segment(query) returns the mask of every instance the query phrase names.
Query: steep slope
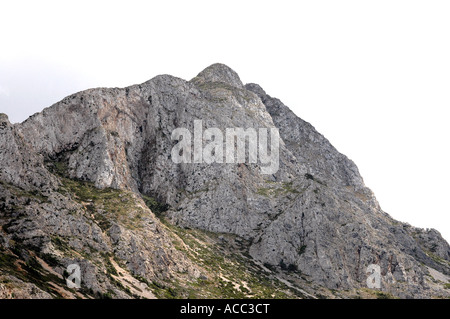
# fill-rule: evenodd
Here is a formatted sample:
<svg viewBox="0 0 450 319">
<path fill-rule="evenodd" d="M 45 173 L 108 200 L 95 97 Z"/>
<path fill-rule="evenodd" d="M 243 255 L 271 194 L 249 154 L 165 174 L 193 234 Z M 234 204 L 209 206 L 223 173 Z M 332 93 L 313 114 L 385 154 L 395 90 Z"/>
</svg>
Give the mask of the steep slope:
<svg viewBox="0 0 450 319">
<path fill-rule="evenodd" d="M 142 297 L 198 296 L 301 297 L 323 296 L 327 297 L 376 296 L 377 292 L 366 290 L 367 267 L 371 264 L 381 265 L 382 289 L 386 296 L 413 297 L 450 296 L 444 288 L 450 274 L 450 248 L 437 231 L 419 229 L 395 221 L 382 211 L 371 191 L 366 188 L 355 164 L 339 152 L 309 124 L 299 118 L 278 100 L 269 96 L 256 84 L 243 85 L 236 72 L 221 64 L 213 64 L 188 81 L 166 75 L 158 76 L 142 84 L 120 89 L 91 89 L 70 96 L 19 124 L 10 125 L 5 115 L 1 117 L 0 156 L 1 204 L 3 268 L 26 289 L 30 277 L 16 273 L 21 260 L 46 257 L 54 262 L 50 269 L 62 277 L 66 265 L 75 262 L 81 263 L 85 296 Z M 194 133 L 194 120 L 202 120 L 202 129 L 217 128 L 224 132 L 228 128 L 278 128 L 280 133 L 279 168 L 273 175 L 262 174 L 260 163 L 175 163 L 170 152 L 177 141 L 172 139 L 172 130 L 183 127 Z M 122 278 L 139 278 L 146 288 L 135 289 Z M 56 293 L 38 280 L 39 296 Z M 130 275 L 121 277 L 115 266 Z"/>
<path fill-rule="evenodd" d="M 20 286 L 34 284 L 31 295 L 68 297 L 111 296 L 123 297 L 152 295 L 149 287 L 134 291 L 125 288 L 121 282 L 112 276 L 118 273 L 111 265 L 114 256 L 133 276 L 149 280 L 156 280 L 171 277 L 173 273 L 184 273 L 189 277 L 199 277 L 200 271 L 172 246 L 172 239 L 164 227 L 145 204 L 142 198 L 131 192 L 123 190 L 105 189 L 100 190 L 87 182 L 67 179 L 61 174 L 64 170 L 64 163 L 45 160 L 43 156 L 37 155 L 32 148 L 8 121 L 6 117 L 2 117 L 1 129 L 2 140 L 2 163 L 14 163 L 0 169 L 0 185 L 1 265 L 0 270 L 5 277 L 2 282 L 11 284 L 9 295 L 22 296 Z M 66 288 L 63 278 L 65 268 L 70 264 L 77 264 L 81 267 L 83 282 L 83 290 L 77 293 Z M 10 172 L 12 168 L 16 174 L 23 172 L 23 177 Z"/>
</svg>

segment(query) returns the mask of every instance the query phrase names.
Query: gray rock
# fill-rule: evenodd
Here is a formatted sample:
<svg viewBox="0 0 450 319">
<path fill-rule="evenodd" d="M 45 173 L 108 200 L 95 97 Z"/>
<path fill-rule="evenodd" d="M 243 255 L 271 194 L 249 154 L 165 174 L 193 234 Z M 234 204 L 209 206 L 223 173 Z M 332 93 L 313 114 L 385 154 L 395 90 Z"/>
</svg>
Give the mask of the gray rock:
<svg viewBox="0 0 450 319">
<path fill-rule="evenodd" d="M 251 256 L 256 262 L 270 266 L 292 279 L 299 273 L 318 286 L 338 290 L 366 288 L 367 268 L 370 264 L 379 264 L 382 275 L 382 290 L 397 296 L 422 297 L 448 295 L 448 291 L 428 280 L 427 266 L 445 274 L 450 274 L 450 248 L 437 231 L 417 229 L 395 221 L 382 211 L 373 193 L 365 185 L 355 164 L 337 150 L 310 124 L 299 118 L 279 100 L 271 97 L 257 84 L 243 85 L 236 72 L 222 64 L 213 64 L 189 81 L 166 75 L 158 76 L 144 83 L 125 88 L 93 89 L 73 94 L 21 123 L 12 126 L 4 115 L 0 116 L 0 159 L 3 164 L 0 173 L 4 222 L 3 244 L 12 239 L 41 252 L 64 255 L 55 238 L 64 238 L 59 244 L 78 254 L 97 256 L 91 260 L 63 256 L 66 263 L 77 259 L 82 265 L 87 288 L 101 293 L 113 289 L 119 297 L 125 296 L 104 273 L 108 266 L 104 256 L 116 256 L 133 275 L 150 280 L 168 280 L 182 273 L 197 279 L 204 271 L 173 246 L 174 234 L 143 203 L 141 195 L 151 196 L 169 208 L 165 214 L 172 224 L 224 234 L 233 234 L 243 239 Z M 204 128 L 278 128 L 281 136 L 279 170 L 271 175 L 262 175 L 260 163 L 221 164 L 191 163 L 176 164 L 171 159 L 171 151 L 176 142 L 170 137 L 175 128 L 184 127 L 193 132 L 193 121 L 201 119 Z M 127 209 L 127 217 L 112 216 L 107 202 L 97 200 L 103 197 L 105 193 L 121 194 L 130 205 Z M 90 197 L 92 202 L 83 200 L 85 182 L 95 184 L 98 194 Z M 39 194 L 29 203 L 21 203 L 17 188 Z M 70 192 L 60 191 L 71 187 Z"/>
</svg>

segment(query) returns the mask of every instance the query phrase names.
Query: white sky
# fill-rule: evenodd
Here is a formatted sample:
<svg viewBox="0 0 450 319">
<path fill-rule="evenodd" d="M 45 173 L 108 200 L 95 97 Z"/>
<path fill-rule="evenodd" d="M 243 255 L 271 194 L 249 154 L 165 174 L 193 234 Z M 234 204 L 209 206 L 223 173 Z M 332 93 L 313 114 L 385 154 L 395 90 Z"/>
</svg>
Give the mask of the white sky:
<svg viewBox="0 0 450 319">
<path fill-rule="evenodd" d="M 310 122 L 342 152 L 356 162 L 366 183 L 375 193 L 383 209 L 395 218 L 415 226 L 436 228 L 450 241 L 450 224 L 448 200 L 450 173 L 448 139 L 450 135 L 449 117 L 450 93 L 450 1 L 362 1 L 242 1 L 8 1 L 0 1 L 0 111 L 8 114 L 12 122 L 19 122 L 70 94 L 90 87 L 109 86 L 120 87 L 143 82 L 159 74 L 168 73 L 188 80 L 214 62 L 225 63 L 238 72 L 244 83 L 255 82 L 261 85 L 268 94 L 279 98 L 300 117 Z"/>
</svg>

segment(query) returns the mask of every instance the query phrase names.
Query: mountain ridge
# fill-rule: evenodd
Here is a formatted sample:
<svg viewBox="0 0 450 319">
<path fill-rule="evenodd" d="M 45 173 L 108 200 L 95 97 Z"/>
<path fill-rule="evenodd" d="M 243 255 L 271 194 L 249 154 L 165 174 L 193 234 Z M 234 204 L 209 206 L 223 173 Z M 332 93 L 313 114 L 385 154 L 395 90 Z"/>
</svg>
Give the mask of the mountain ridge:
<svg viewBox="0 0 450 319">
<path fill-rule="evenodd" d="M 355 164 L 335 149 L 327 139 L 295 114 L 279 100 L 270 96 L 257 84 L 243 84 L 235 71 L 222 64 L 213 64 L 188 81 L 168 75 L 157 76 L 146 82 L 124 88 L 97 88 L 75 93 L 21 123 L 12 124 L 2 115 L 0 119 L 1 170 L 1 238 L 4 260 L 14 259 L 15 263 L 47 256 L 57 265 L 51 269 L 64 278 L 64 266 L 73 261 L 81 262 L 84 287 L 83 297 L 110 296 L 120 298 L 142 296 L 170 297 L 175 287 L 180 289 L 178 297 L 193 295 L 218 297 L 226 293 L 242 296 L 250 289 L 237 282 L 243 288 L 229 287 L 230 273 L 223 278 L 214 276 L 214 267 L 225 268 L 210 260 L 220 252 L 230 256 L 226 263 L 241 270 L 248 265 L 250 274 L 264 273 L 270 278 L 268 287 L 251 276 L 256 297 L 268 291 L 275 295 L 283 291 L 284 296 L 346 298 L 354 296 L 371 297 L 381 294 L 403 298 L 421 298 L 449 296 L 446 286 L 450 272 L 450 247 L 437 231 L 420 229 L 394 220 L 381 209 L 373 193 L 365 185 Z M 206 129 L 213 127 L 224 130 L 229 127 L 276 128 L 280 131 L 279 171 L 270 175 L 261 174 L 259 164 L 247 163 L 224 164 L 186 163 L 177 164 L 172 161 L 170 152 L 174 144 L 171 134 L 175 128 L 184 127 L 193 132 L 193 121 L 200 119 Z M 7 268 L 10 277 L 36 286 L 42 291 L 38 296 L 52 297 L 56 292 L 36 279 L 19 273 L 6 260 L 0 268 Z M 366 290 L 367 267 L 371 264 L 380 265 L 382 278 L 381 290 Z M 141 294 L 114 271 L 116 266 L 145 285 L 147 294 Z M 202 295 L 198 280 L 208 282 L 207 295 Z M 197 249 L 209 257 L 199 258 L 193 252 Z M 287 279 L 295 288 L 282 284 Z"/>
</svg>

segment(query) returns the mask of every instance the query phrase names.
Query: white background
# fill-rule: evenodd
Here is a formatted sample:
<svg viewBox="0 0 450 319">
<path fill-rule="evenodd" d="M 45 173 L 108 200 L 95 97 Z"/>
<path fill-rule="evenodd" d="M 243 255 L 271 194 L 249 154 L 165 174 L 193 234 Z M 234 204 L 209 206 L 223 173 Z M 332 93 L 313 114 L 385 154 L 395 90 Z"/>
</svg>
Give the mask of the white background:
<svg viewBox="0 0 450 319">
<path fill-rule="evenodd" d="M 221 1 L 164 1 L 0 1 L 0 111 L 8 114 L 12 122 L 19 122 L 70 94 L 91 87 L 106 86 L 120 87 L 143 82 L 159 74 L 168 73 L 188 80 L 210 64 L 217 62 L 225 63 L 239 73 L 244 83 L 255 82 L 261 85 L 268 94 L 279 98 L 300 117 L 312 123 L 340 151 L 356 162 L 366 183 L 375 193 L 383 209 L 395 218 L 416 226 L 437 228 L 448 241 L 450 237 L 449 198 L 449 158 L 450 54 L 450 1 L 382 1 Z"/>
</svg>

